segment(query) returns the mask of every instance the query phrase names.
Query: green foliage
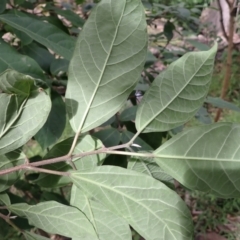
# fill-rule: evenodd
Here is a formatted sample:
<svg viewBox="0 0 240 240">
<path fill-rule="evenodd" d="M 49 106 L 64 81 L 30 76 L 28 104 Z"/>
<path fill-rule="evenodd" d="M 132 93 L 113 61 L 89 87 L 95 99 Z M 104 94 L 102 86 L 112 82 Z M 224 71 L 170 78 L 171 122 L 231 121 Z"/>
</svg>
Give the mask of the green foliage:
<svg viewBox="0 0 240 240">
<path fill-rule="evenodd" d="M 14 9 L 9 10 L 0 5 L 1 34 L 12 32 L 12 39 L 0 42 L 0 218 L 5 236 L 22 239 L 50 239 L 54 233 L 76 240 L 80 239 L 103 240 L 113 239 L 126 240 L 141 237 L 147 240 L 160 239 L 165 240 L 189 240 L 193 239 L 194 229 L 191 214 L 187 206 L 175 190 L 174 179 L 191 190 L 199 190 L 223 197 L 239 197 L 239 143 L 238 139 L 240 128 L 238 123 L 222 123 L 205 125 L 211 122 L 206 109 L 202 106 L 204 102 L 223 108 L 239 112 L 239 107 L 216 98 L 206 97 L 208 92 L 214 67 L 217 44 L 198 52 L 193 51 L 177 58 L 167 69 L 156 77 L 151 68 L 156 59 L 147 49 L 148 37 L 146 24 L 157 16 L 156 9 L 165 11 L 167 21 L 163 33 L 169 43 L 177 26 L 171 21 L 172 17 L 183 23 L 189 21 L 187 27 L 199 13 L 189 1 L 186 6 L 176 1 L 174 6 L 164 6 L 155 1 L 150 1 L 151 15 L 146 18 L 141 0 L 127 1 L 103 0 L 95 6 L 90 15 L 85 11 L 87 22 L 72 11 L 76 4 L 59 9 L 52 3 L 45 4 L 42 11 L 50 12 L 51 16 L 47 17 L 26 13 L 21 9 L 39 6 L 36 1 L 12 1 Z M 195 117 L 204 124 L 184 130 L 184 124 Z M 59 20 L 58 14 L 71 23 L 65 25 Z M 44 237 L 40 235 L 38 229 L 45 232 Z M 79 37 L 74 36 L 80 31 Z"/>
<path fill-rule="evenodd" d="M 14 151 L 1 156 L 0 169 L 3 170 L 3 171 L 15 166 L 23 164 L 25 159 L 24 158 L 25 156 L 19 152 L 18 151 Z M 17 181 L 17 179 L 19 179 L 21 172 L 14 172 L 7 175 L 4 175 L 0 176 L 0 183 L 1 183 L 0 187 L 0 191 L 2 192 L 7 189 Z M 2 202 L 7 205 L 10 203 L 8 198 L 5 194 L 5 196 L 1 198 L 1 202 Z"/>
<path fill-rule="evenodd" d="M 24 13 L 17 11 L 12 11 L 5 14 L 0 15 L 0 20 L 19 30 L 25 33 L 29 36 L 36 41 L 49 48 L 61 55 L 67 59 L 70 60 L 72 56 L 74 45 L 74 40 L 69 36 L 65 33 L 61 31 L 53 25 L 42 21 L 36 18 L 34 18 Z"/>
<path fill-rule="evenodd" d="M 49 114 L 51 107 L 51 102 L 47 93 L 41 88 L 34 86 L 34 79 L 29 76 L 21 74 L 13 70 L 8 70 L 1 74 L 0 79 L 1 77 L 0 87 L 3 92 L 0 96 L 1 100 L 0 114 L 1 118 L 0 151 L 1 155 L 16 149 L 24 144 L 41 129 L 47 118 Z"/>
<path fill-rule="evenodd" d="M 4 0 L 0 2 L 0 13 L 4 12 L 6 8 L 7 0 Z"/>
<path fill-rule="evenodd" d="M 0 73 L 1 73 L 8 69 L 12 69 L 17 71 L 21 73 L 29 75 L 35 78 L 45 79 L 45 77 L 39 65 L 31 58 L 27 56 L 23 55 L 19 53 L 13 48 L 6 44 L 1 38 L 0 43 L 0 49 L 1 53 L 0 58 Z"/>
</svg>

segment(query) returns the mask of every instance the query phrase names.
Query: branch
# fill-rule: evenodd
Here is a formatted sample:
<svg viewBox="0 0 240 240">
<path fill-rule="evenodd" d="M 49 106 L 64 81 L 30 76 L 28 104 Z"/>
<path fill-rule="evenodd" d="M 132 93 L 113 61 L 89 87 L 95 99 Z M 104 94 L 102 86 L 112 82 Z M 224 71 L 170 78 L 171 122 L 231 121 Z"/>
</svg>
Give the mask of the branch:
<svg viewBox="0 0 240 240">
<path fill-rule="evenodd" d="M 72 157 L 69 157 L 69 155 L 66 155 L 59 157 L 44 160 L 31 163 L 27 162 L 21 165 L 13 167 L 8 169 L 2 170 L 0 172 L 0 176 L 3 175 L 22 170 L 30 170 L 52 174 L 63 176 L 69 176 L 69 172 L 63 172 L 46 169 L 40 168 L 38 167 L 42 166 L 56 163 L 61 162 L 72 160 L 77 158 L 81 158 L 87 156 L 104 153 L 111 154 L 125 155 L 141 157 L 154 157 L 154 154 L 150 153 L 142 153 L 130 152 L 116 151 L 117 149 L 126 148 L 127 148 L 132 145 L 130 141 L 129 143 L 123 144 L 116 146 L 107 148 L 103 148 L 89 152 L 85 152 L 73 155 Z"/>
<path fill-rule="evenodd" d="M 220 96 L 223 100 L 225 97 L 229 87 L 231 76 L 232 57 L 232 52 L 234 44 L 233 45 L 233 41 L 235 22 L 235 17 L 231 14 L 234 6 L 234 2 L 232 5 L 231 3 L 231 8 L 229 9 L 230 13 L 229 28 L 229 37 L 227 53 L 227 58 L 225 66 L 225 72 L 224 79 L 222 85 L 221 96 Z M 214 122 L 218 122 L 218 119 L 219 121 L 221 115 L 222 109 L 219 108 L 217 112 L 214 120 L 216 121 Z"/>
<path fill-rule="evenodd" d="M 57 175 L 64 176 L 68 176 L 69 174 L 65 172 L 63 172 L 52 170 L 47 169 L 39 168 L 33 166 L 33 163 L 26 163 L 24 164 L 7 169 L 3 170 L 0 171 L 0 176 L 3 175 L 9 174 L 9 173 L 22 170 L 31 170 L 39 172 L 47 173 Z M 41 161 L 37 162 L 34 163 L 40 163 Z"/>
<path fill-rule="evenodd" d="M 229 7 L 230 9 L 232 7 L 232 3 L 231 0 L 225 0 Z"/>
<path fill-rule="evenodd" d="M 21 233 L 23 233 L 23 230 L 22 230 L 13 223 L 10 219 L 12 217 L 8 216 L 4 215 L 5 214 L 0 213 L 0 218 L 2 218 L 4 220 L 16 230 Z"/>
<path fill-rule="evenodd" d="M 229 41 L 229 38 L 227 34 L 226 30 L 224 26 L 223 17 L 223 10 L 221 5 L 220 0 L 217 0 L 217 1 L 219 8 L 220 18 L 220 22 L 222 30 L 222 32 L 226 40 Z M 226 0 L 229 6 L 229 9 L 231 9 L 228 1 Z"/>
</svg>

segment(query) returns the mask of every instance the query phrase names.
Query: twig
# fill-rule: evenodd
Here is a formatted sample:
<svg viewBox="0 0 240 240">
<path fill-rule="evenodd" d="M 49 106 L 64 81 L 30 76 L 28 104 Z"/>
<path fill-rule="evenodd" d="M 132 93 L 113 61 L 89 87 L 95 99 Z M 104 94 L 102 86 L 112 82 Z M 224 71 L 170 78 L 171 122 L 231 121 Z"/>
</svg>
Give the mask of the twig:
<svg viewBox="0 0 240 240">
<path fill-rule="evenodd" d="M 225 67 L 225 72 L 224 79 L 222 85 L 221 96 L 219 96 L 223 99 L 225 98 L 227 91 L 229 87 L 231 76 L 232 55 L 233 45 L 233 39 L 235 23 L 235 18 L 231 13 L 233 9 L 234 4 L 231 4 L 231 8 L 229 10 L 230 17 L 229 24 L 229 37 L 227 53 L 227 59 Z M 218 122 L 220 118 L 222 110 L 222 109 L 219 108 L 217 111 L 215 118 L 215 122 Z"/>
<path fill-rule="evenodd" d="M 224 26 L 223 17 L 223 10 L 221 5 L 220 0 L 217 0 L 218 5 L 219 9 L 220 17 L 220 22 L 222 30 L 222 32 L 226 40 L 229 41 L 229 38 L 227 34 L 226 30 Z M 230 6 L 229 7 L 230 9 Z"/>
<path fill-rule="evenodd" d="M 9 216 L 5 216 L 4 214 L 0 213 L 0 218 L 2 218 L 4 220 L 16 230 L 19 232 L 23 233 L 23 230 L 22 230 L 18 227 L 11 221 Z"/>
<path fill-rule="evenodd" d="M 73 161 L 72 162 L 72 158 L 67 162 L 69 162 L 73 170 L 77 170 L 77 168 Z"/>
<path fill-rule="evenodd" d="M 57 175 L 63 176 L 67 176 L 70 175 L 66 172 L 63 172 L 52 170 L 41 168 L 39 168 L 31 166 L 28 166 L 24 169 L 31 170 L 39 172 L 47 173 Z"/>
<path fill-rule="evenodd" d="M 229 7 L 230 9 L 232 6 L 232 2 L 229 0 L 225 0 Z"/>
<path fill-rule="evenodd" d="M 30 170 L 52 174 L 63 176 L 69 176 L 69 173 L 65 172 L 56 171 L 37 167 L 56 163 L 60 162 L 69 161 L 69 157 L 68 155 L 64 155 L 64 156 L 35 162 L 31 163 L 24 163 L 24 164 L 0 171 L 0 176 L 8 174 L 12 172 L 23 170 Z M 73 155 L 71 158 L 72 160 L 76 158 L 79 158 L 91 155 L 99 154 L 104 153 L 110 154 L 127 155 L 142 157 L 153 157 L 155 156 L 151 153 L 142 153 L 130 152 L 116 151 L 118 149 L 131 147 L 131 142 L 127 143 L 116 146 L 107 148 L 103 148 L 89 152 L 85 152 Z"/>
</svg>

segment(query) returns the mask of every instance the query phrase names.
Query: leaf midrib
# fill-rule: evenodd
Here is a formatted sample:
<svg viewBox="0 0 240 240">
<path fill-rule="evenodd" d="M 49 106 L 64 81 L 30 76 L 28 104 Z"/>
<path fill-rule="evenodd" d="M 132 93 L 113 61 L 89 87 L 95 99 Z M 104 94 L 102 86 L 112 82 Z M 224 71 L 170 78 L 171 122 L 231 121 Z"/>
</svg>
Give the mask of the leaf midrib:
<svg viewBox="0 0 240 240">
<path fill-rule="evenodd" d="M 107 63 L 109 59 L 110 58 L 114 43 L 116 39 L 120 24 L 122 20 L 124 11 L 125 11 L 126 6 L 126 2 L 125 0 L 125 4 L 117 25 L 113 40 L 112 41 L 110 49 L 103 66 L 103 68 L 98 80 L 96 86 L 88 104 L 86 108 L 86 110 L 83 115 L 81 122 L 78 128 L 77 133 L 80 133 L 83 127 L 90 109 L 91 106 L 96 94 L 99 87 L 104 73 L 107 65 Z M 98 13 L 97 12 L 99 5 L 97 5 L 96 9 L 96 13 Z M 95 18 L 97 17 L 96 16 L 95 14 Z M 96 25 L 96 18 L 95 22 Z"/>
<path fill-rule="evenodd" d="M 240 158 L 239 160 L 235 159 L 219 158 L 203 157 L 193 157 L 189 156 L 175 155 L 169 155 L 159 154 L 155 154 L 155 158 L 173 159 L 176 160 L 191 160 L 195 161 L 193 160 L 204 161 L 208 161 L 225 162 L 236 162 L 240 163 Z"/>
</svg>

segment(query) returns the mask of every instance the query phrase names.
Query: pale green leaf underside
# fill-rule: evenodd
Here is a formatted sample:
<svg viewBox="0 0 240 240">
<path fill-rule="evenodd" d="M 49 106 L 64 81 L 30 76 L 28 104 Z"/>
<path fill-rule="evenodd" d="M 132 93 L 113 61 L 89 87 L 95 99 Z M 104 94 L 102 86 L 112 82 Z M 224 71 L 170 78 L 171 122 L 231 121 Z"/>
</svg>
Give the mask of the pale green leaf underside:
<svg viewBox="0 0 240 240">
<path fill-rule="evenodd" d="M 123 105 L 131 91 L 137 83 L 142 70 L 146 55 L 147 39 L 146 24 L 144 11 L 140 0 L 128 1 L 102 0 L 93 10 L 80 35 L 77 42 L 75 51 L 69 67 L 69 77 L 66 95 L 66 102 L 72 128 L 77 132 L 80 131 L 85 132 L 94 128 L 105 122 L 119 110 Z"/>
<path fill-rule="evenodd" d="M 186 206 L 179 196 L 160 182 L 152 178 L 140 173 L 118 167 L 108 166 L 101 166 L 91 171 L 79 173 L 77 172 L 72 172 L 70 177 L 76 186 L 85 192 L 88 196 L 92 196 L 106 206 L 109 210 L 125 219 L 129 224 L 147 240 L 183 239 L 185 240 L 192 239 L 192 224 L 190 214 Z"/>
<path fill-rule="evenodd" d="M 152 85 L 146 93 L 140 103 L 137 111 L 136 122 L 136 127 L 139 132 L 167 131 L 181 125 L 193 117 L 202 104 L 208 91 L 211 79 L 217 47 L 216 43 L 209 51 L 197 52 L 191 52 L 186 54 L 181 58 L 173 63 L 162 73 L 155 79 Z"/>
<path fill-rule="evenodd" d="M 132 240 L 131 233 L 129 226 L 126 221 L 121 218 L 113 213 L 103 205 L 96 201 L 89 198 L 79 189 L 73 184 L 71 192 L 71 205 L 76 207 L 86 214 L 87 217 L 91 222 L 96 230 L 99 240 L 105 240 L 109 239 L 120 240 Z"/>
<path fill-rule="evenodd" d="M 240 143 L 239 139 L 240 133 L 240 125 L 233 123 L 219 123 L 209 125 L 191 128 L 175 136 L 164 144 L 153 153 L 157 156 L 155 161 L 169 174 L 185 186 L 191 189 L 209 192 L 221 197 L 227 198 L 240 196 Z"/>
<path fill-rule="evenodd" d="M 30 205 L 23 203 L 11 205 L 7 207 L 16 214 L 20 216 L 23 216 L 27 218 L 30 224 L 31 224 L 38 228 L 42 229 L 47 232 L 54 234 L 59 234 L 68 237 L 77 237 L 84 240 L 87 239 L 97 240 L 98 239 L 96 235 L 95 231 L 92 225 L 83 213 L 74 207 L 66 206 L 57 202 L 53 201 L 48 201 L 50 202 L 45 202 L 34 205 Z"/>
<path fill-rule="evenodd" d="M 75 40 L 55 26 L 49 23 L 44 22 L 35 18 L 29 16 L 21 12 L 17 11 L 13 12 L 6 14 L 0 15 L 0 19 L 4 22 L 17 29 L 25 33 L 38 42 L 69 60 L 71 59 L 73 51 L 75 44 Z"/>
</svg>

